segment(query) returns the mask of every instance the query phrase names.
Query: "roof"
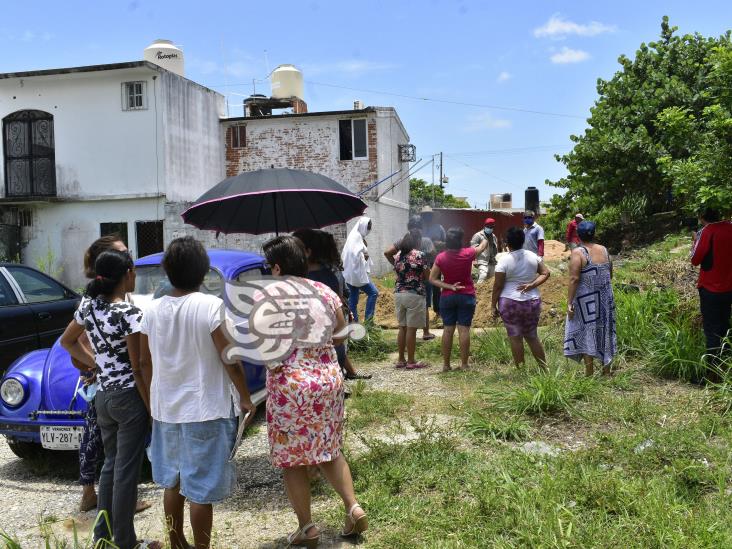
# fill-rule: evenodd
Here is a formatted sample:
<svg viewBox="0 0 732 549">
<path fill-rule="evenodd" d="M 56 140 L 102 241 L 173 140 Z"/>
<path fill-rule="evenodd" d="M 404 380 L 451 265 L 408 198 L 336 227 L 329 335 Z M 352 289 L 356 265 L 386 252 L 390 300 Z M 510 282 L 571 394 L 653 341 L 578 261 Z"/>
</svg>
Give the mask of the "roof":
<svg viewBox="0 0 732 549">
<path fill-rule="evenodd" d="M 87 73 L 104 71 L 123 70 L 127 69 L 144 68 L 161 73 L 166 73 L 173 74 L 185 80 L 212 92 L 219 93 L 199 83 L 182 76 L 176 74 L 160 66 L 145 60 L 106 64 L 72 67 L 47 69 L 10 73 L 0 73 L 0 80 L 6 79 L 67 74 Z"/>
<path fill-rule="evenodd" d="M 23 78 L 38 76 L 92 72 L 136 68 L 144 67 L 158 71 L 166 69 L 147 61 L 133 61 L 118 63 L 62 68 L 48 69 L 29 71 L 10 73 L 0 73 L 0 79 Z"/>
<path fill-rule="evenodd" d="M 323 111 L 294 114 L 295 113 L 258 116 L 248 116 L 224 118 L 220 120 L 222 123 L 227 122 L 232 122 L 254 120 L 267 120 L 271 119 L 308 117 L 327 116 L 354 114 L 357 115 L 375 113 L 377 109 L 374 107 L 367 107 L 363 109 L 356 109 L 332 111 Z"/>
<path fill-rule="evenodd" d="M 207 251 L 212 268 L 219 270 L 228 281 L 236 276 L 240 272 L 249 268 L 264 264 L 264 259 L 259 255 L 254 253 L 241 250 L 227 249 L 208 249 Z M 164 253 L 156 253 L 139 259 L 135 261 L 136 266 L 161 265 Z"/>
</svg>

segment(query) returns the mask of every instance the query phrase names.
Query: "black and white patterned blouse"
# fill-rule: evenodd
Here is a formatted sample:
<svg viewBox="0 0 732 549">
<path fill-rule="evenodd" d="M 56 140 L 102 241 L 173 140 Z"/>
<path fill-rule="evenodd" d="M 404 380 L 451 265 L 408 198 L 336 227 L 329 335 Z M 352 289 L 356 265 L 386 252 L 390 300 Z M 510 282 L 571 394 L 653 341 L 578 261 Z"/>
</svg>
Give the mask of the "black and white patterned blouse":
<svg viewBox="0 0 732 549">
<path fill-rule="evenodd" d="M 82 300 L 74 316 L 75 322 L 84 327 L 91 344 L 97 367 L 97 377 L 100 384 L 100 390 L 117 390 L 131 388 L 135 386 L 126 340 L 126 336 L 139 332 L 142 319 L 142 311 L 137 307 L 125 301 L 110 303 L 100 298 L 92 299 L 86 296 Z M 94 318 L 91 316 L 93 307 Z"/>
</svg>

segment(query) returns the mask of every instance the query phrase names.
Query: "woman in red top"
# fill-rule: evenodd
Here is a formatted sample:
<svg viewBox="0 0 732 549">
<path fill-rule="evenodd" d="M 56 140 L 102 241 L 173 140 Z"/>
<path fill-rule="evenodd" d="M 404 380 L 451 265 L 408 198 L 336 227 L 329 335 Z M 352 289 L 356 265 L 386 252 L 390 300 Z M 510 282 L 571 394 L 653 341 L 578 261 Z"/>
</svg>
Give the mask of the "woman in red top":
<svg viewBox="0 0 732 549">
<path fill-rule="evenodd" d="M 443 372 L 451 370 L 450 360 L 454 334 L 457 325 L 459 336 L 461 364 L 461 369 L 467 369 L 470 346 L 470 328 L 476 305 L 475 290 L 472 278 L 472 266 L 477 256 L 485 250 L 489 242 L 486 238 L 474 247 L 463 247 L 464 235 L 462 228 L 454 227 L 448 230 L 446 236 L 446 250 L 440 253 L 436 258 L 430 274 L 430 283 L 442 289 L 440 304 L 440 315 L 443 320 L 444 328 L 442 340 Z"/>
<path fill-rule="evenodd" d="M 730 317 L 732 310 L 732 241 L 732 223 L 722 220 L 719 212 L 711 208 L 707 208 L 700 213 L 700 221 L 703 227 L 697 236 L 693 247 L 691 261 L 692 265 L 700 267 L 698 287 L 707 352 L 710 357 L 712 365 L 718 365 L 724 339 L 728 334 L 730 327 Z M 713 371 L 708 377 L 713 378 L 717 375 Z"/>
</svg>

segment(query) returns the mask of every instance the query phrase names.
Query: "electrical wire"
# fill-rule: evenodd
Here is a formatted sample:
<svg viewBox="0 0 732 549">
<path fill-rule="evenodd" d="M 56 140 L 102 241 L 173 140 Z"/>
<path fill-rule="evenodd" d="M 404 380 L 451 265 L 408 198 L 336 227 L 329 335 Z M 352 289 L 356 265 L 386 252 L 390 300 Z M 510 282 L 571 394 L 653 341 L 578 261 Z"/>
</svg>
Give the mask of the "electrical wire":
<svg viewBox="0 0 732 549">
<path fill-rule="evenodd" d="M 547 111 L 489 104 L 483 104 L 417 96 L 392 92 L 360 88 L 353 87 L 307 80 L 305 83 L 314 85 L 367 93 L 397 97 L 417 101 L 448 104 L 489 109 L 547 116 L 567 118 L 584 120 L 587 117 L 576 115 Z M 207 87 L 214 88 L 248 86 L 253 82 L 246 83 L 211 85 Z M 228 92 L 233 95 L 239 95 L 232 92 Z"/>
<path fill-rule="evenodd" d="M 473 166 L 468 164 L 461 160 L 454 157 L 454 156 L 449 155 L 442 153 L 447 157 L 448 157 L 457 162 L 469 168 L 486 175 L 497 180 L 510 185 L 514 185 L 514 183 L 490 173 L 480 168 L 477 168 Z"/>
</svg>

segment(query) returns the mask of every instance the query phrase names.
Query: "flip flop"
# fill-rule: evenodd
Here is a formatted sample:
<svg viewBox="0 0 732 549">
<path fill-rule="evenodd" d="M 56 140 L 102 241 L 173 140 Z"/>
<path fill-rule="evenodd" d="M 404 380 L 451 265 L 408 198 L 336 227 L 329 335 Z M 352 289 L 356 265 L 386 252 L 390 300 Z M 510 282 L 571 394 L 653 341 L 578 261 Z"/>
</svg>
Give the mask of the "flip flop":
<svg viewBox="0 0 732 549">
<path fill-rule="evenodd" d="M 428 364 L 421 361 L 415 363 L 409 364 L 406 365 L 406 369 L 410 370 L 413 369 L 418 369 L 425 368 L 429 367 L 429 364 Z"/>
<path fill-rule="evenodd" d="M 395 363 L 394 367 L 398 369 L 406 368 L 407 367 L 407 363 L 405 362 L 399 362 Z"/>
<path fill-rule="evenodd" d="M 431 334 L 423 335 L 422 340 L 424 341 L 428 341 L 433 340 L 436 338 L 435 334 L 429 333 Z"/>
</svg>

